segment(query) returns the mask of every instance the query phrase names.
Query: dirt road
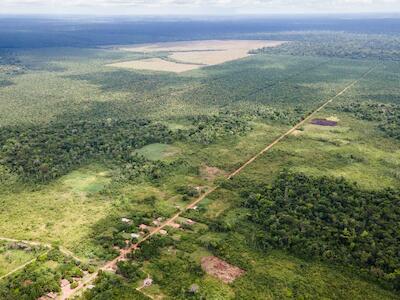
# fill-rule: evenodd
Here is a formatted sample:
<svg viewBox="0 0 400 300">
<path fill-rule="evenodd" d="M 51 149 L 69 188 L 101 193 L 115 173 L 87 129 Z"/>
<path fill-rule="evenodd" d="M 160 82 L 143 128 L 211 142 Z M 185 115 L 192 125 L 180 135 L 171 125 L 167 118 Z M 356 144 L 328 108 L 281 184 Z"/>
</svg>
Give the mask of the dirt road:
<svg viewBox="0 0 400 300">
<path fill-rule="evenodd" d="M 372 72 L 376 67 L 371 68 L 360 77 L 349 84 L 342 90 L 330 99 L 326 101 L 301 121 L 295 125 L 285 133 L 280 136 L 255 155 L 248 160 L 240 167 L 228 175 L 226 178 L 230 179 L 237 175 L 245 168 L 252 163 L 259 157 L 268 151 L 301 126 L 307 122 L 320 111 L 337 98 L 339 97 Z M 121 249 L 120 255 L 118 257 L 104 265 L 100 270 L 115 270 L 117 262 L 126 259 L 126 255 L 138 248 L 139 245 L 161 231 L 164 228 L 172 223 L 186 211 L 193 208 L 213 192 L 219 188 L 219 185 L 212 187 L 192 202 L 182 210 L 171 217 L 158 227 L 157 227 L 152 230 L 137 243 L 126 249 Z M 84 291 L 88 284 L 92 282 L 98 276 L 98 271 L 84 278 L 77 288 L 69 295 L 61 295 L 59 299 L 64 300 L 68 298 Z"/>
<path fill-rule="evenodd" d="M 0 237 L 0 240 L 12 242 L 19 242 L 34 246 L 41 246 L 50 249 L 51 249 L 54 247 L 50 244 L 37 241 L 21 240 L 4 237 Z M 76 256 L 75 255 L 73 252 L 61 246 L 57 248 L 60 249 L 58 250 L 64 254 L 64 255 L 69 256 L 73 258 L 78 261 L 81 261 L 81 259 Z"/>
</svg>

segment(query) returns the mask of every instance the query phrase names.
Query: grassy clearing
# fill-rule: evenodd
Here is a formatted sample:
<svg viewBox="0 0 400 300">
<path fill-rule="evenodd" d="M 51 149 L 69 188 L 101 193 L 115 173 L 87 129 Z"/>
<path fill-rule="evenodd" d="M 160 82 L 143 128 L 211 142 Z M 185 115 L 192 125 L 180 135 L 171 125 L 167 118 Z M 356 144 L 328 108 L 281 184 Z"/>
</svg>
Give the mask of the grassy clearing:
<svg viewBox="0 0 400 300">
<path fill-rule="evenodd" d="M 375 126 L 372 122 L 360 121 L 346 114 L 337 112 L 332 109 L 321 113 L 316 117 L 327 118 L 334 116 L 339 119 L 338 126 L 334 127 L 329 127 L 306 124 L 301 129 L 278 145 L 269 153 L 259 158 L 258 162 L 250 166 L 244 171 L 244 175 L 258 180 L 262 179 L 268 181 L 282 168 L 286 167 L 292 170 L 299 171 L 318 176 L 325 175 L 342 176 L 351 181 L 355 181 L 363 187 L 370 189 L 378 189 L 399 186 L 400 180 L 395 175 L 399 168 L 398 162 L 400 158 L 399 145 L 395 140 L 383 137 L 381 133 L 376 130 Z"/>
<path fill-rule="evenodd" d="M 31 260 L 37 256 L 36 252 L 32 250 L 12 249 L 9 242 L 0 241 L 0 277 L 6 274 L 27 262 Z"/>
<path fill-rule="evenodd" d="M 104 189 L 105 186 L 111 182 L 110 175 L 108 171 L 104 171 L 93 169 L 95 170 L 90 169 L 84 170 L 86 169 L 74 171 L 63 177 L 62 184 L 68 189 L 73 192 L 78 193 L 83 193 L 87 194 L 94 193 L 98 192 Z"/>
<path fill-rule="evenodd" d="M 157 143 L 153 144 L 147 145 L 136 151 L 135 152 L 141 155 L 150 160 L 163 160 L 170 159 L 177 155 L 179 152 L 179 148 L 170 145 L 164 144 Z"/>
<path fill-rule="evenodd" d="M 1 196 L 1 205 L 0 232 L 6 237 L 29 240 L 35 240 L 48 243 L 56 242 L 84 257 L 91 257 L 92 250 L 85 242 L 85 238 L 89 231 L 92 224 L 106 215 L 111 206 L 111 202 L 95 193 L 103 188 L 109 180 L 104 176 L 107 170 L 98 166 L 90 166 L 73 172 L 52 184 L 35 191 L 26 190 L 16 193 L 8 193 Z"/>
</svg>

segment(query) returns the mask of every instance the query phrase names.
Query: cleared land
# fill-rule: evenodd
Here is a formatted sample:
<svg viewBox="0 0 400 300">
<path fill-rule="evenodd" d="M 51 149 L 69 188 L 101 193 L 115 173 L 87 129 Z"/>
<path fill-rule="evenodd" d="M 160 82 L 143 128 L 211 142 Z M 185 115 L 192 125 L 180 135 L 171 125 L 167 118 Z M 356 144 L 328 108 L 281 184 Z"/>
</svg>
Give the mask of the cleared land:
<svg viewBox="0 0 400 300">
<path fill-rule="evenodd" d="M 156 161 L 157 160 L 164 160 L 172 157 L 179 153 L 179 149 L 170 145 L 157 143 L 153 143 L 155 144 L 150 144 L 143 147 L 135 152 L 141 155 L 150 160 Z"/>
<path fill-rule="evenodd" d="M 120 50 L 146 53 L 169 52 L 168 60 L 160 58 L 154 58 L 114 63 L 107 65 L 112 67 L 127 68 L 143 70 L 163 71 L 179 73 L 207 66 L 221 64 L 225 62 L 235 60 L 249 56 L 249 51 L 253 49 L 257 49 L 265 47 L 275 47 L 280 45 L 284 42 L 278 41 L 246 40 L 205 40 L 203 41 L 190 41 L 167 43 L 146 44 L 133 47 L 121 47 Z"/>
<path fill-rule="evenodd" d="M 219 279 L 225 283 L 231 283 L 237 278 L 244 274 L 245 272 L 239 268 L 235 266 L 233 266 L 226 262 L 214 256 L 210 256 L 202 258 L 201 263 L 203 270 L 207 273 Z"/>
<path fill-rule="evenodd" d="M 152 58 L 148 59 L 138 60 L 109 64 L 108 66 L 120 68 L 157 71 L 172 72 L 179 73 L 199 68 L 201 65 L 190 64 L 178 63 L 161 59 L 162 58 Z"/>
</svg>

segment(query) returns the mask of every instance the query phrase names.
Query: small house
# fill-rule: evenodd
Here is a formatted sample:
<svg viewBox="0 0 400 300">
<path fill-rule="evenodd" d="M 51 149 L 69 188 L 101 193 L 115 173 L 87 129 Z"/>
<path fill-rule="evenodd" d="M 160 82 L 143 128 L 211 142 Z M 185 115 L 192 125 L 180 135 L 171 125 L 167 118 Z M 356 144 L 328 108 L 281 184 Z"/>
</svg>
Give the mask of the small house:
<svg viewBox="0 0 400 300">
<path fill-rule="evenodd" d="M 62 288 L 69 285 L 71 283 L 66 279 L 62 279 L 60 283 L 61 287 Z"/>
<path fill-rule="evenodd" d="M 148 229 L 148 225 L 144 224 L 140 224 L 139 227 L 140 230 L 147 230 Z"/>
<path fill-rule="evenodd" d="M 140 234 L 136 233 L 131 233 L 131 238 L 134 239 L 138 239 L 140 236 Z"/>
<path fill-rule="evenodd" d="M 194 294 L 198 292 L 199 288 L 200 287 L 196 284 L 192 284 L 189 289 L 189 292 Z"/>
<path fill-rule="evenodd" d="M 192 219 L 187 219 L 186 222 L 186 224 L 191 225 L 195 224 L 195 221 L 191 220 Z"/>
<path fill-rule="evenodd" d="M 149 277 L 145 279 L 143 283 L 143 286 L 146 287 L 151 286 L 153 282 L 153 280 Z"/>
</svg>

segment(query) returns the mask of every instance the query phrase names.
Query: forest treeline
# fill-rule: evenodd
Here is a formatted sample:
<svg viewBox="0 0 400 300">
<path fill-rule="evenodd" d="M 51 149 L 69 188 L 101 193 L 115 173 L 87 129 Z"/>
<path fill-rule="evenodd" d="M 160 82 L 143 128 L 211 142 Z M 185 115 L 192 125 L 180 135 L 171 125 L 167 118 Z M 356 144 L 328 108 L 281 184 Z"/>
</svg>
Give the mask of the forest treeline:
<svg viewBox="0 0 400 300">
<path fill-rule="evenodd" d="M 300 33 L 289 42 L 275 48 L 264 48 L 252 51 L 251 53 L 283 54 L 299 56 L 319 56 L 358 59 L 366 59 L 389 60 L 400 61 L 400 37 L 393 35 L 387 35 L 355 34 L 339 32 L 323 32 L 321 33 Z"/>
<path fill-rule="evenodd" d="M 8 168 L 11 172 L 19 175 L 22 180 L 40 182 L 49 181 L 67 173 L 77 167 L 94 160 L 98 161 L 104 160 L 111 161 L 121 168 L 121 174 L 126 178 L 131 179 L 141 174 L 150 175 L 154 178 L 159 178 L 164 163 L 158 162 L 150 162 L 134 151 L 144 146 L 153 143 L 164 143 L 168 144 L 180 140 L 208 145 L 223 137 L 246 133 L 251 129 L 247 122 L 237 117 L 222 115 L 188 117 L 192 126 L 182 130 L 172 131 L 165 125 L 145 119 L 120 120 L 108 119 L 97 121 L 93 120 L 64 122 L 52 122 L 46 125 L 32 126 L 10 126 L 0 128 L 0 164 Z"/>
<path fill-rule="evenodd" d="M 92 159 L 99 158 L 110 158 L 127 162 L 133 162 L 137 159 L 134 150 L 151 143 L 160 142 L 167 143 L 171 141 L 170 131 L 165 126 L 142 119 L 123 121 L 111 119 L 99 122 L 91 121 L 82 121 L 75 123 L 53 123 L 44 126 L 6 127 L 0 129 L 0 143 L 2 147 L 0 153 L 1 163 L 5 165 L 12 171 L 27 179 L 42 181 L 50 180 L 66 173 L 72 169 Z"/>
<path fill-rule="evenodd" d="M 261 230 L 256 233 L 259 246 L 264 249 L 273 248 L 284 249 L 304 257 L 312 257 L 347 265 L 352 265 L 367 271 L 368 273 L 393 285 L 396 289 L 400 289 L 400 191 L 391 189 L 372 191 L 360 189 L 357 184 L 348 182 L 342 178 L 322 177 L 311 177 L 301 173 L 292 173 L 285 171 L 279 175 L 271 186 L 250 186 L 246 184 L 241 193 L 243 198 L 242 206 L 251 209 L 251 213 L 248 217 L 250 221 L 260 225 Z"/>
</svg>

